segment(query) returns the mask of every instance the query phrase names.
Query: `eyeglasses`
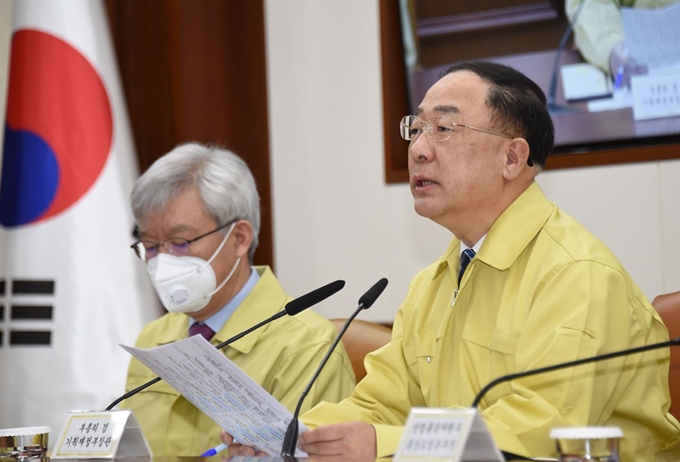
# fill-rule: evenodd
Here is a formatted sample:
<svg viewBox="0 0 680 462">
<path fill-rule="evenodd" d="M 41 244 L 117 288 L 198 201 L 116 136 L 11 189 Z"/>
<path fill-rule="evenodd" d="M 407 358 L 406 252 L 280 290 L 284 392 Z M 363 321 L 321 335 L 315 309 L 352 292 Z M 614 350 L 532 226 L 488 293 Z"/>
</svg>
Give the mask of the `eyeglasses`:
<svg viewBox="0 0 680 462">
<path fill-rule="evenodd" d="M 425 121 L 416 116 L 410 115 L 402 118 L 400 122 L 400 134 L 403 139 L 409 141 L 415 140 L 423 131 L 427 132 L 435 141 L 444 141 L 449 139 L 453 131 L 453 127 L 461 127 L 509 139 L 513 138 L 511 135 L 453 122 L 444 116 L 433 117 L 431 124 Z M 533 167 L 533 162 L 530 157 L 527 160 L 527 165 Z"/>
<path fill-rule="evenodd" d="M 164 247 L 169 254 L 176 256 L 185 256 L 189 254 L 189 245 L 194 242 L 218 231 L 223 229 L 234 222 L 230 222 L 211 231 L 189 240 L 182 238 L 171 238 L 166 240 L 160 244 L 150 241 L 140 240 L 130 246 L 135 252 L 138 257 L 144 261 L 148 261 L 157 256 L 159 252 L 159 247 Z"/>
<path fill-rule="evenodd" d="M 453 122 L 444 116 L 433 117 L 432 122 L 427 122 L 416 116 L 409 115 L 402 118 L 400 122 L 400 132 L 401 136 L 404 140 L 411 141 L 415 139 L 424 131 L 428 133 L 435 141 L 444 141 L 450 138 L 454 127 L 462 127 L 485 133 L 510 139 L 514 138 L 507 134 L 493 131 Z"/>
</svg>

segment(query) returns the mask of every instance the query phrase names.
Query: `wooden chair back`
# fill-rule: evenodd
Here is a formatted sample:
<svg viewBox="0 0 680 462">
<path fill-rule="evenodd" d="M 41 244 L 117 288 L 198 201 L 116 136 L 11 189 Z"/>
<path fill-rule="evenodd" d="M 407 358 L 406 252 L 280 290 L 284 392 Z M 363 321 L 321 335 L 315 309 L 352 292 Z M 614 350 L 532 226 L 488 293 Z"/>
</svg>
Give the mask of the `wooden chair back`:
<svg viewBox="0 0 680 462">
<path fill-rule="evenodd" d="M 364 359 L 367 354 L 380 348 L 388 343 L 391 338 L 391 328 L 383 325 L 358 319 L 354 319 L 343 336 L 342 341 L 350 359 L 353 367 L 357 382 L 361 381 L 366 375 L 366 371 L 364 367 Z M 330 319 L 339 331 L 347 319 Z"/>
</svg>

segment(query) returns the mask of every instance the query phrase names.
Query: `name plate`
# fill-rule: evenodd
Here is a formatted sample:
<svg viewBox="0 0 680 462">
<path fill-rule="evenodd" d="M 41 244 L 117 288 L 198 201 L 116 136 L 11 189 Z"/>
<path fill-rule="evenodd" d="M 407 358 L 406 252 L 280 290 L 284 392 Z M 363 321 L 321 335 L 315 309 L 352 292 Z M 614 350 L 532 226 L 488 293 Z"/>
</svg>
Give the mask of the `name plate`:
<svg viewBox="0 0 680 462">
<path fill-rule="evenodd" d="M 152 458 L 151 450 L 132 411 L 128 410 L 94 412 L 86 411 L 71 411 L 51 455 L 51 459 L 91 459 Z"/>
<path fill-rule="evenodd" d="M 658 75 L 645 75 L 633 76 L 631 79 L 631 85 L 633 97 L 633 114 L 635 120 L 642 120 L 669 117 L 680 116 L 680 72 Z"/>
<path fill-rule="evenodd" d="M 409 415 L 399 447 L 394 460 L 401 461 L 445 460 L 450 462 L 471 461 L 504 462 L 505 460 L 493 440 L 482 418 L 475 409 L 456 409 L 414 408 Z"/>
</svg>

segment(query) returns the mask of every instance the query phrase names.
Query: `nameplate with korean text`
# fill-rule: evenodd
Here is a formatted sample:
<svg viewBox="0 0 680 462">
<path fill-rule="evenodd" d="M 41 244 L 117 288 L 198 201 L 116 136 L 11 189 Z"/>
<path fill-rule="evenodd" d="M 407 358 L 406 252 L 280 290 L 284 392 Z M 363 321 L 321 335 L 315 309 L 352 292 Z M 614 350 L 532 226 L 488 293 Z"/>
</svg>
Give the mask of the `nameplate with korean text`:
<svg viewBox="0 0 680 462">
<path fill-rule="evenodd" d="M 73 411 L 69 413 L 68 417 L 51 455 L 51 459 L 96 459 L 151 458 L 152 454 L 150 448 L 132 411 L 128 410 L 118 410 L 114 411 Z"/>
<path fill-rule="evenodd" d="M 414 408 L 410 413 L 394 460 L 398 462 L 415 461 L 442 461 L 453 462 L 472 461 L 503 462 L 504 458 L 494 442 L 482 418 L 475 409 Z"/>
<path fill-rule="evenodd" d="M 680 71 L 677 72 L 658 75 L 647 75 L 633 76 L 631 79 L 631 84 L 633 96 L 633 114 L 636 121 L 641 120 L 680 116 Z"/>
</svg>

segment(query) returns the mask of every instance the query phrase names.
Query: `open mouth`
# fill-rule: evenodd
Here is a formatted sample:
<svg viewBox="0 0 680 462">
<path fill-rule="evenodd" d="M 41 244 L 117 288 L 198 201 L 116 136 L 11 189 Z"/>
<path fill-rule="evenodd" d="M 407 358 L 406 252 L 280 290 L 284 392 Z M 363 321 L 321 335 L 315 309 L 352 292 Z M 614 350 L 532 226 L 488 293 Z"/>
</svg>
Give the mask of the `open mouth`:
<svg viewBox="0 0 680 462">
<path fill-rule="evenodd" d="M 416 179 L 413 184 L 414 184 L 414 189 L 417 190 L 424 190 L 430 187 L 438 185 L 439 184 L 435 181 L 427 179 Z"/>
<path fill-rule="evenodd" d="M 429 180 L 419 180 L 416 182 L 416 186 L 419 187 L 424 187 L 437 184 L 436 182 Z"/>
</svg>

